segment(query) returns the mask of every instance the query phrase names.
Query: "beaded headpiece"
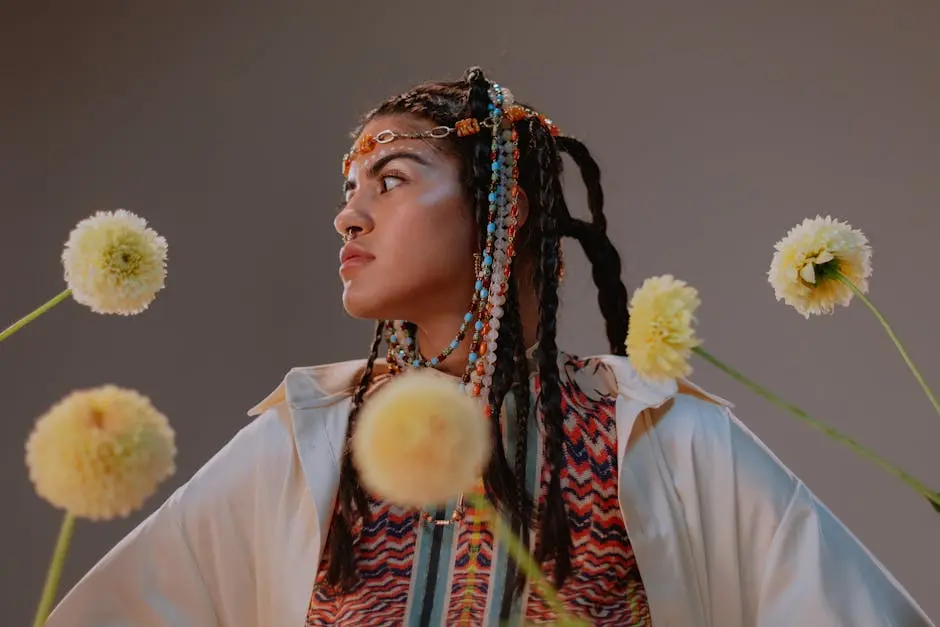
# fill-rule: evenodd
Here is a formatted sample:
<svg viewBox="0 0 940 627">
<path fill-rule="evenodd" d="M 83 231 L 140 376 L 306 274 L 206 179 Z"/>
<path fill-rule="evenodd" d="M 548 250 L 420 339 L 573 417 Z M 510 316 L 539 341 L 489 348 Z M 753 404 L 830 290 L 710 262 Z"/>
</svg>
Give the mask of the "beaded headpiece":
<svg viewBox="0 0 940 627">
<path fill-rule="evenodd" d="M 552 121 L 541 114 L 517 103 L 508 89 L 492 82 L 488 92 L 490 99 L 486 119 L 467 118 L 459 120 L 452 126 L 437 126 L 424 131 L 408 133 L 386 130 L 373 135 L 361 135 L 343 161 L 343 174 L 347 175 L 353 160 L 359 156 L 371 152 L 379 145 L 402 139 L 441 139 L 453 135 L 459 138 L 473 136 L 486 131 L 491 132 L 491 173 L 488 218 L 484 248 L 477 260 L 475 288 L 470 306 L 455 337 L 441 353 L 429 359 L 421 355 L 416 345 L 413 325 L 404 321 L 385 321 L 385 336 L 388 346 L 388 365 L 395 373 L 409 367 L 434 367 L 448 357 L 468 335 L 472 333 L 469 360 L 463 378 L 467 393 L 487 401 L 495 367 L 498 338 L 512 264 L 519 209 L 518 202 L 518 134 L 514 125 L 522 119 L 537 119 L 553 137 L 559 135 L 558 129 Z M 494 410 L 486 403 L 487 415 Z"/>
</svg>

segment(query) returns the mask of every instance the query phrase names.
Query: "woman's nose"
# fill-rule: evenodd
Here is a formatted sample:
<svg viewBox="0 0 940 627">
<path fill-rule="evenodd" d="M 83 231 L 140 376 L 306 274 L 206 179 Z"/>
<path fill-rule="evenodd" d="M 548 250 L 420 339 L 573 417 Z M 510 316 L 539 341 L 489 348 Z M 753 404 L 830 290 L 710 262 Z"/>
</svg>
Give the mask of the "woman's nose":
<svg viewBox="0 0 940 627">
<path fill-rule="evenodd" d="M 361 206 L 364 201 L 360 198 L 354 195 L 337 215 L 334 221 L 334 227 L 338 233 L 346 239 L 351 239 L 371 231 L 374 225 L 369 213 Z"/>
</svg>

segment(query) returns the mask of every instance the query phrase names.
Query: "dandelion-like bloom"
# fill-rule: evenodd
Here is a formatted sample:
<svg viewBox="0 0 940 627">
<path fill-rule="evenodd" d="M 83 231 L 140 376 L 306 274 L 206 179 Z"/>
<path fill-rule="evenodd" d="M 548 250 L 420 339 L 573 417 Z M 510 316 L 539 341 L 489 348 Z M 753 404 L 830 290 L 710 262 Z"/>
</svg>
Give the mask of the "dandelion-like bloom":
<svg viewBox="0 0 940 627">
<path fill-rule="evenodd" d="M 665 380 L 688 376 L 692 371 L 689 361 L 692 349 L 701 344 L 694 331 L 695 311 L 700 303 L 697 291 L 685 282 L 668 275 L 647 278 L 642 285 L 633 295 L 630 306 L 630 322 L 626 345 L 627 353 L 634 368 L 640 376 L 653 380 Z"/>
<path fill-rule="evenodd" d="M 72 392 L 39 418 L 26 444 L 26 463 L 37 493 L 52 504 L 77 517 L 100 520 L 126 516 L 136 510 L 153 494 L 160 483 L 175 472 L 175 435 L 164 415 L 154 408 L 149 399 L 134 391 L 107 385 L 102 387 Z"/>
<path fill-rule="evenodd" d="M 149 227 L 144 219 L 123 209 L 112 212 L 99 211 L 93 216 L 80 221 L 70 234 L 62 255 L 66 281 L 75 300 L 97 313 L 107 314 L 134 315 L 145 310 L 165 284 L 167 247 L 166 240 Z"/>
<path fill-rule="evenodd" d="M 365 403 L 357 420 L 351 443 L 352 453 L 364 487 L 376 496 L 405 507 L 426 507 L 445 503 L 452 498 L 475 487 L 489 458 L 491 447 L 488 422 L 485 418 L 482 404 L 476 399 L 465 394 L 460 383 L 433 371 L 415 370 L 399 375 L 379 389 Z"/>
<path fill-rule="evenodd" d="M 828 217 L 817 217 L 813 219 L 808 218 L 790 230 L 786 236 L 777 243 L 768 276 L 777 300 L 792 306 L 807 319 L 812 315 L 833 313 L 836 305 L 847 306 L 852 300 L 853 290 L 834 276 L 835 272 L 841 273 L 862 293 L 866 293 L 871 272 L 871 249 L 865 235 L 844 222 Z"/>
</svg>

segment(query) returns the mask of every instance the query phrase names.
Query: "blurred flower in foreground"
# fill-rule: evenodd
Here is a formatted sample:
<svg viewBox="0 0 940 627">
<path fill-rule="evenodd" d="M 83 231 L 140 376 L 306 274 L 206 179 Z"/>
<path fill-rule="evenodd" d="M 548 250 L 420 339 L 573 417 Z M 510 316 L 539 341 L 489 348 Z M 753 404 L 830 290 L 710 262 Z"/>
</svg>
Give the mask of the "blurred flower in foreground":
<svg viewBox="0 0 940 627">
<path fill-rule="evenodd" d="M 104 314 L 133 315 L 146 310 L 164 285 L 166 275 L 167 241 L 148 226 L 145 220 L 126 210 L 120 209 L 114 212 L 100 211 L 78 223 L 70 233 L 61 256 L 67 288 L 56 296 L 0 333 L 1 342 L 70 296 L 96 313 Z"/>
<path fill-rule="evenodd" d="M 402 506 L 425 507 L 442 504 L 464 492 L 474 489 L 489 459 L 491 448 L 489 425 L 480 402 L 464 393 L 462 386 L 450 378 L 433 371 L 415 370 L 399 375 L 379 389 L 366 401 L 356 422 L 351 449 L 364 486 L 376 495 Z"/>
<path fill-rule="evenodd" d="M 630 307 L 630 322 L 626 344 L 627 353 L 633 366 L 641 376 L 653 380 L 673 379 L 686 376 L 692 372 L 689 362 L 693 348 L 701 344 L 694 331 L 695 312 L 700 303 L 697 291 L 686 283 L 669 275 L 647 278 L 632 297 Z"/>
<path fill-rule="evenodd" d="M 62 255 L 66 280 L 76 301 L 87 306 L 96 313 L 126 315 L 134 315 L 145 310 L 164 286 L 166 271 L 167 242 L 148 226 L 145 220 L 123 209 L 112 212 L 99 211 L 95 215 L 80 222 L 71 233 Z"/>
<path fill-rule="evenodd" d="M 776 244 L 768 276 L 777 298 L 792 306 L 807 319 L 814 314 L 832 313 L 836 305 L 848 306 L 854 295 L 860 299 L 879 321 L 931 403 L 936 412 L 940 415 L 940 403 L 884 316 L 867 296 L 869 278 L 872 272 L 871 261 L 872 252 L 865 235 L 848 224 L 828 216 L 824 218 L 818 216 L 814 219 L 805 219 Z"/>
<path fill-rule="evenodd" d="M 801 408 L 786 401 L 703 349 L 693 330 L 694 312 L 700 303 L 695 289 L 669 275 L 648 278 L 635 293 L 631 305 L 631 319 L 626 345 L 628 359 L 640 378 L 656 381 L 675 379 L 686 376 L 693 370 L 688 360 L 692 353 L 713 365 L 770 402 L 788 411 L 807 424 L 850 448 L 863 457 L 875 463 L 904 482 L 928 500 L 935 509 L 940 513 L 940 493 L 929 489 L 925 484 L 856 441 L 808 414 Z"/>
<path fill-rule="evenodd" d="M 833 313 L 836 305 L 848 306 L 853 296 L 853 290 L 837 277 L 840 273 L 862 293 L 866 292 L 871 271 L 871 249 L 864 234 L 846 223 L 829 217 L 818 216 L 813 219 L 808 218 L 790 230 L 784 238 L 777 243 L 768 276 L 778 301 L 782 300 L 808 319 L 812 315 Z"/>
<path fill-rule="evenodd" d="M 98 388 L 73 392 L 40 417 L 26 444 L 26 464 L 38 494 L 55 506 L 81 518 L 101 520 L 127 516 L 140 507 L 155 491 L 160 483 L 175 472 L 175 436 L 165 416 L 154 408 L 149 400 L 135 391 L 108 385 Z"/>
<path fill-rule="evenodd" d="M 72 392 L 40 417 L 26 443 L 26 464 L 38 495 L 65 513 L 34 621 L 34 627 L 41 627 L 50 613 L 77 518 L 104 520 L 127 515 L 140 508 L 162 482 L 175 472 L 175 435 L 164 415 L 154 408 L 149 399 L 134 391 L 107 385 L 96 388 Z"/>
</svg>

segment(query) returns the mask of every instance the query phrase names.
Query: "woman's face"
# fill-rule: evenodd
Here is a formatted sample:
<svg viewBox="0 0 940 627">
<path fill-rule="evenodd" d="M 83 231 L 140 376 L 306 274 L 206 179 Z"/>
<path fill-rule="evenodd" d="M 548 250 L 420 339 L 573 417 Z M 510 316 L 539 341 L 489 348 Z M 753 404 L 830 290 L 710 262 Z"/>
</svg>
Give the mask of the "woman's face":
<svg viewBox="0 0 940 627">
<path fill-rule="evenodd" d="M 344 285 L 343 302 L 348 314 L 358 318 L 409 320 L 419 322 L 430 316 L 463 314 L 470 305 L 474 284 L 473 256 L 477 246 L 477 230 L 470 205 L 460 180 L 460 163 L 457 156 L 444 149 L 440 139 L 397 139 L 387 144 L 379 144 L 369 153 L 358 155 L 351 164 L 346 181 L 346 205 L 335 218 L 334 226 L 341 235 L 350 232 L 350 240 L 342 249 L 339 273 Z M 362 133 L 374 136 L 382 131 L 413 132 L 432 128 L 435 124 L 417 117 L 396 115 L 374 119 L 365 126 Z"/>
</svg>

